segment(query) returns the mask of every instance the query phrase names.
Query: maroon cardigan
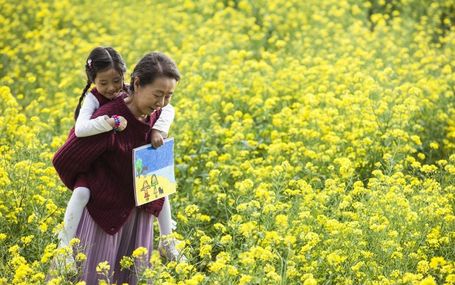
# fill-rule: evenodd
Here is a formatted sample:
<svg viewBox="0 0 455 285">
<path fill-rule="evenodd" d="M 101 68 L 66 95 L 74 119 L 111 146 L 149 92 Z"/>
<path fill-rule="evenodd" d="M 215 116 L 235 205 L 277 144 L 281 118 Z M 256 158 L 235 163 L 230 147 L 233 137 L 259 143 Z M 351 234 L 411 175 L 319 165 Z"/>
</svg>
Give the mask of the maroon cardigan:
<svg viewBox="0 0 455 285">
<path fill-rule="evenodd" d="M 69 189 L 73 189 L 79 176 L 83 173 L 91 193 L 87 208 L 94 221 L 106 232 L 111 235 L 116 233 L 126 221 L 130 213 L 135 206 L 133 183 L 132 149 L 150 143 L 151 128 L 158 118 L 161 112 L 154 112 L 148 119 L 148 123 L 141 122 L 131 113 L 121 96 L 108 103 L 101 106 L 91 117 L 94 118 L 103 115 L 111 116 L 115 114 L 123 116 L 128 122 L 126 129 L 120 132 L 113 131 L 83 138 L 76 137 L 73 128 L 66 142 L 54 155 L 53 164 L 62 181 Z M 163 198 L 139 207 L 150 213 L 158 216 L 164 202 Z"/>
</svg>

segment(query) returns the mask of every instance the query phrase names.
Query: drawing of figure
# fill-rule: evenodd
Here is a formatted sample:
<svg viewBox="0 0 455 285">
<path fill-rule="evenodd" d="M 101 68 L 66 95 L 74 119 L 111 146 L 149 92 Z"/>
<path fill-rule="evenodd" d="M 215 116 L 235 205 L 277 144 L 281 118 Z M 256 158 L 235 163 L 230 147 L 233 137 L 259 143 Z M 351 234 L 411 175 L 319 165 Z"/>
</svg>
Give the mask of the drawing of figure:
<svg viewBox="0 0 455 285">
<path fill-rule="evenodd" d="M 151 188 L 148 182 L 146 181 L 148 180 L 145 180 L 141 189 L 142 192 L 144 192 L 144 199 L 149 200 L 150 195 L 148 190 Z"/>
<path fill-rule="evenodd" d="M 153 188 L 154 193 L 155 197 L 157 197 L 159 193 L 158 190 L 159 185 L 157 176 L 155 175 L 157 174 L 153 174 L 151 177 L 151 188 Z"/>
<path fill-rule="evenodd" d="M 147 190 L 146 192 L 145 190 L 144 194 L 144 198 L 147 202 L 148 201 L 150 196 Z"/>
</svg>

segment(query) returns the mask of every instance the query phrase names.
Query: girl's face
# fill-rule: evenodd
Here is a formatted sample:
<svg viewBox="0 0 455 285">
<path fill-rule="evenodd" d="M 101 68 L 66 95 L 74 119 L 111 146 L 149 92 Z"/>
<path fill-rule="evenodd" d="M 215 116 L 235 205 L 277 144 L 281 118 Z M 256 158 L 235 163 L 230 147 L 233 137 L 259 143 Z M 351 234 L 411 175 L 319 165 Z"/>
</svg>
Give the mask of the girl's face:
<svg viewBox="0 0 455 285">
<path fill-rule="evenodd" d="M 114 99 L 123 86 L 123 78 L 113 67 L 104 71 L 98 72 L 94 81 L 98 92 L 106 98 L 110 100 Z"/>
<path fill-rule="evenodd" d="M 161 108 L 168 104 L 171 97 L 175 89 L 177 82 L 175 79 L 166 77 L 159 77 L 151 83 L 141 87 L 138 83 L 138 79 L 136 77 L 135 84 L 135 95 L 132 97 L 138 110 L 141 115 L 148 115 Z"/>
</svg>

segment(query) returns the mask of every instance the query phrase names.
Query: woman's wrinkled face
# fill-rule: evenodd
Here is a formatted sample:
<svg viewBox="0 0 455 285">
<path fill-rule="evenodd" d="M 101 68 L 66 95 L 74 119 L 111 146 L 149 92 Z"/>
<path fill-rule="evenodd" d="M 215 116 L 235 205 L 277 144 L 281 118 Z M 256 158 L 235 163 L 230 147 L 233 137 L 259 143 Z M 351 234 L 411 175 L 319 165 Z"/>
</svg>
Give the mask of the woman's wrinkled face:
<svg viewBox="0 0 455 285">
<path fill-rule="evenodd" d="M 135 100 L 135 104 L 139 112 L 143 115 L 149 115 L 155 111 L 160 109 L 167 105 L 175 89 L 177 82 L 174 78 L 164 77 L 159 77 L 151 83 L 144 86 L 139 86 L 136 79 L 135 86 L 135 94 L 132 99 Z"/>
<path fill-rule="evenodd" d="M 113 68 L 111 68 L 104 71 L 97 72 L 94 82 L 99 93 L 106 98 L 110 100 L 114 99 L 123 86 L 123 79 L 120 73 Z"/>
</svg>

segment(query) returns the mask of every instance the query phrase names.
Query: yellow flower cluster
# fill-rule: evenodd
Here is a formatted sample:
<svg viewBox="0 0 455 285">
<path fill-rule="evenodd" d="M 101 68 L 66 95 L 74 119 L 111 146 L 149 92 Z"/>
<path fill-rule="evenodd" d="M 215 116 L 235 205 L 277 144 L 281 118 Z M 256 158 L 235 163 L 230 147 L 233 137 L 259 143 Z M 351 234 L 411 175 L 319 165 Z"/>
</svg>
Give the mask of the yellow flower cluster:
<svg viewBox="0 0 455 285">
<path fill-rule="evenodd" d="M 141 247 L 121 261 L 123 270 L 136 270 L 139 282 L 164 284 L 455 284 L 455 90 L 455 39 L 453 1 L 313 0 L 216 0 L 124 1 L 0 1 L 0 240 L 0 284 L 43 284 L 54 255 L 71 254 L 71 249 L 56 250 L 56 237 L 70 193 L 59 180 L 50 162 L 54 152 L 63 144 L 74 121 L 72 115 L 85 83 L 83 63 L 90 50 L 98 45 L 113 46 L 121 53 L 128 66 L 126 82 L 134 64 L 144 53 L 154 50 L 164 51 L 177 62 L 183 77 L 172 99 L 177 117 L 170 131 L 176 142 L 176 171 L 179 192 L 171 197 L 172 212 L 178 222 L 177 237 L 188 261 L 163 263 L 155 251 L 146 262 L 147 251 Z M 101 263 L 96 268 L 105 284 L 111 282 L 113 264 Z M 68 284 L 73 281 L 62 275 L 50 284 Z M 87 258 L 83 253 L 75 252 L 75 260 L 80 264 Z"/>
</svg>

